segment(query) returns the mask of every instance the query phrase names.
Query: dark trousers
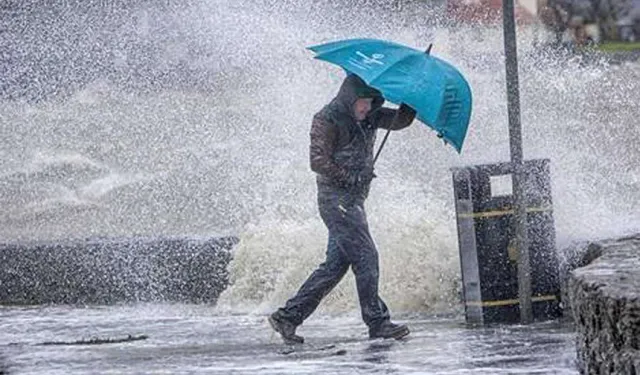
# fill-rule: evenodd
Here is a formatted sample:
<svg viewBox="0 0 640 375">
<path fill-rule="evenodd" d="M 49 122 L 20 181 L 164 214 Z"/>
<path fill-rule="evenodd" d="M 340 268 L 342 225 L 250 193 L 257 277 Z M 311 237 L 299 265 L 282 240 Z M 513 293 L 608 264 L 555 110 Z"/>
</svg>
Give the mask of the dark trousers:
<svg viewBox="0 0 640 375">
<path fill-rule="evenodd" d="M 316 309 L 320 302 L 338 283 L 343 278 L 350 265 L 355 276 L 362 317 L 365 323 L 370 327 L 374 327 L 389 318 L 388 308 L 378 294 L 379 269 L 378 262 L 378 253 L 370 234 L 364 208 L 364 198 L 355 198 L 345 192 L 325 191 L 318 194 L 318 203 L 321 216 L 329 231 L 329 235 L 325 261 L 313 272 L 300 288 L 295 296 L 286 302 L 285 307 L 278 310 L 281 317 L 296 325 L 300 325 Z"/>
</svg>

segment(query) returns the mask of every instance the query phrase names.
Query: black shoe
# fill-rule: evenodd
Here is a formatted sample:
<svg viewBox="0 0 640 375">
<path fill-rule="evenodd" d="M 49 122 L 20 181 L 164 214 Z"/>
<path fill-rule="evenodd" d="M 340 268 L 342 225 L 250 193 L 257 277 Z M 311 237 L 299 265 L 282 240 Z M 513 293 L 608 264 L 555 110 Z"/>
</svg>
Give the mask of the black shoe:
<svg viewBox="0 0 640 375">
<path fill-rule="evenodd" d="M 301 344 L 304 342 L 304 338 L 295 334 L 297 326 L 284 319 L 276 312 L 268 316 L 268 320 L 272 328 L 278 333 L 279 333 L 286 344 Z"/>
<path fill-rule="evenodd" d="M 387 338 L 400 339 L 408 335 L 410 332 L 406 325 L 401 325 L 395 324 L 389 321 L 384 321 L 379 326 L 373 327 L 369 329 L 369 336 L 371 339 L 378 338 Z"/>
</svg>

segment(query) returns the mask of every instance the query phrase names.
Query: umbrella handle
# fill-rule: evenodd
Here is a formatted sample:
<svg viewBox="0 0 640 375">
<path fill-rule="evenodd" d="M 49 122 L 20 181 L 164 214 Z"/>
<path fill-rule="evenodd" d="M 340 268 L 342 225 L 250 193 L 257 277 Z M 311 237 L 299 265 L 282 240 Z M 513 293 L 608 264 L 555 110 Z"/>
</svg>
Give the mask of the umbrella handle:
<svg viewBox="0 0 640 375">
<path fill-rule="evenodd" d="M 375 163 L 379 156 L 381 152 L 383 147 L 385 144 L 391 132 L 391 129 L 388 129 L 382 142 L 374 158 L 373 163 L 375 166 Z"/>
</svg>

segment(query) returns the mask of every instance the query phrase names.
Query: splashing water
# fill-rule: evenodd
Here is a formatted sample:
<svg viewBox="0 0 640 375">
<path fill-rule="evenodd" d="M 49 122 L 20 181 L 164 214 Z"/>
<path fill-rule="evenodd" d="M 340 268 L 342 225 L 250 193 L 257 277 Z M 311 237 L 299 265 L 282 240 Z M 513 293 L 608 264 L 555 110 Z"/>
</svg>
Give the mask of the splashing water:
<svg viewBox="0 0 640 375">
<path fill-rule="evenodd" d="M 238 235 L 241 239 L 231 266 L 233 283 L 218 301 L 221 311 L 265 311 L 283 303 L 324 256 L 327 233 L 316 211 L 315 177 L 308 167 L 308 133 L 312 115 L 334 96 L 343 77 L 340 69 L 315 61 L 303 47 L 339 38 L 377 37 L 424 48 L 434 42 L 432 53 L 457 65 L 471 83 L 474 97 L 473 117 L 462 155 L 443 145 L 431 130 L 417 122 L 405 131 L 392 134 L 377 165 L 377 176 L 367 206 L 371 231 L 381 254 L 381 293 L 394 312 L 448 309 L 457 297 L 459 267 L 450 167 L 509 160 L 501 29 L 486 28 L 454 28 L 447 25 L 439 8 L 416 2 L 400 7 L 367 1 L 350 1 L 341 8 L 326 0 L 303 6 L 291 1 L 220 1 L 167 2 L 160 5 L 122 1 L 117 8 L 97 8 L 66 5 L 50 9 L 34 9 L 30 2 L 4 8 L 2 41 L 8 80 L 3 85 L 0 106 L 0 237 L 7 239 L 49 239 L 103 235 Z M 619 235 L 640 227 L 636 213 L 640 207 L 639 139 L 640 65 L 609 66 L 603 63 L 585 64 L 577 58 L 563 58 L 533 47 L 534 32 L 522 28 L 519 37 L 521 99 L 525 158 L 551 158 L 555 218 L 559 249 L 574 240 Z M 356 311 L 355 282 L 350 274 L 320 307 L 325 311 Z"/>
</svg>

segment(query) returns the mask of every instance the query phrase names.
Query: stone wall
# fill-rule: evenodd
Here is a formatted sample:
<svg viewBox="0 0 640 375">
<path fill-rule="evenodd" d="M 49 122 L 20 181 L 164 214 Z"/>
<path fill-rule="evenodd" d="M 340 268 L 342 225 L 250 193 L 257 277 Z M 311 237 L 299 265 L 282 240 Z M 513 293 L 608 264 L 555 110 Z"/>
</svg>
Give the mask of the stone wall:
<svg viewBox="0 0 640 375">
<path fill-rule="evenodd" d="M 60 242 L 16 243 L 0 244 L 0 304 L 25 305 L 57 303 L 82 304 L 109 304 L 123 302 L 158 301 L 203 302 L 214 303 L 229 282 L 227 266 L 232 257 L 231 250 L 239 239 L 232 237 L 221 238 L 143 238 L 97 239 Z"/>
<path fill-rule="evenodd" d="M 630 237 L 589 244 L 590 254 L 601 254 L 598 258 L 586 266 L 575 269 L 569 275 L 567 289 L 572 315 L 576 326 L 577 354 L 578 366 L 582 374 L 640 374 L 640 235 Z"/>
</svg>

